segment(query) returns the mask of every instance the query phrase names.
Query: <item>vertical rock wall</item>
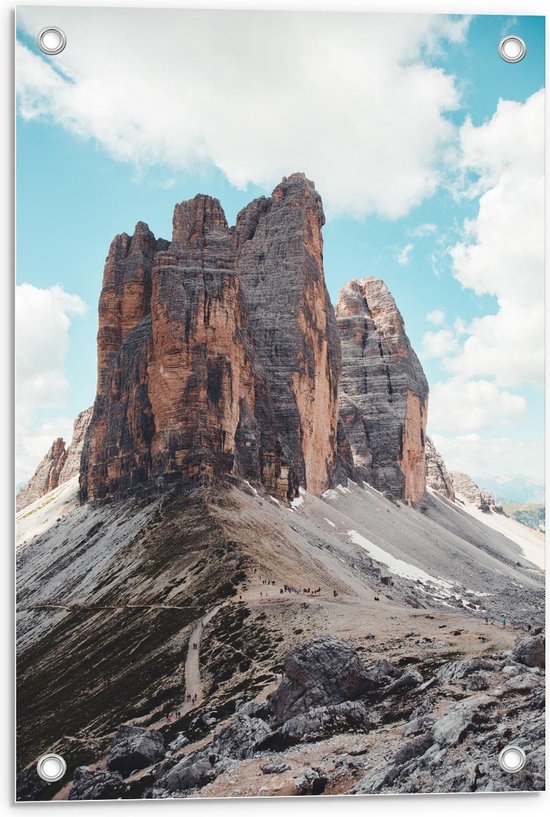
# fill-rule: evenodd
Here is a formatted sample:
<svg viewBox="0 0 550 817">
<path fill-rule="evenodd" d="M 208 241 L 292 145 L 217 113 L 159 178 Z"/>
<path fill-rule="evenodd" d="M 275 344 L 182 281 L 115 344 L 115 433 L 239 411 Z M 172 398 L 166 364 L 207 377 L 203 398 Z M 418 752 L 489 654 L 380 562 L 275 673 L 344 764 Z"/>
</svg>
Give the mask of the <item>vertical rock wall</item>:
<svg viewBox="0 0 550 817">
<path fill-rule="evenodd" d="M 381 280 L 371 277 L 352 281 L 342 289 L 336 309 L 337 322 L 342 345 L 342 374 L 340 386 L 340 414 L 346 438 L 351 448 L 355 468 L 358 475 L 378 489 L 415 505 L 424 497 L 426 482 L 425 435 L 427 417 L 428 385 L 420 363 L 406 335 L 403 320 L 387 287 Z"/>
<path fill-rule="evenodd" d="M 324 220 L 321 202 L 313 184 L 300 173 L 282 181 L 270 198 L 257 199 L 240 213 L 235 228 L 229 228 L 219 201 L 200 195 L 175 207 L 172 242 L 156 240 L 146 226 L 139 223 L 133 236 L 121 235 L 114 240 L 106 264 L 99 309 L 98 356 L 98 391 L 82 457 L 81 492 L 83 500 L 121 496 L 148 484 L 176 486 L 204 475 L 230 473 L 261 481 L 269 491 L 288 499 L 296 495 L 300 485 L 318 494 L 331 485 L 335 466 L 339 345 L 333 310 L 324 284 L 321 229 Z"/>
</svg>

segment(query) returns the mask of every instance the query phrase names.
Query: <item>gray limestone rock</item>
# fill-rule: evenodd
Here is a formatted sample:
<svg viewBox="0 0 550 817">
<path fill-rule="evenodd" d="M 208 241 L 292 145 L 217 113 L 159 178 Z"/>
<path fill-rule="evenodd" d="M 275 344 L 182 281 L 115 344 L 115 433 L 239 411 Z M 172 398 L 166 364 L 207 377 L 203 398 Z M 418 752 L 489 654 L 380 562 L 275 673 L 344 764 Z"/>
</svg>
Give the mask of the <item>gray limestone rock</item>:
<svg viewBox="0 0 550 817">
<path fill-rule="evenodd" d="M 487 708 L 496 705 L 496 699 L 488 695 L 472 696 L 450 706 L 440 719 L 436 720 L 433 727 L 433 736 L 436 743 L 443 747 L 451 746 L 460 741 L 466 731 L 471 725 L 475 716 Z"/>
<path fill-rule="evenodd" d="M 483 658 L 474 658 L 447 663 L 438 669 L 436 676 L 438 680 L 445 683 L 451 683 L 455 681 L 460 680 L 480 671 L 494 671 L 496 667 L 495 663 Z"/>
<path fill-rule="evenodd" d="M 348 701 L 338 704 L 313 708 L 302 714 L 294 716 L 288 720 L 278 729 L 259 742 L 256 748 L 263 750 L 281 750 L 294 744 L 312 742 L 324 739 L 335 734 L 359 732 L 367 732 L 369 728 L 368 714 L 364 704 L 360 701 Z"/>
<path fill-rule="evenodd" d="M 434 490 L 448 498 L 449 500 L 454 501 L 455 495 L 452 479 L 450 474 L 447 470 L 444 460 L 435 447 L 431 438 L 427 435 L 425 450 L 427 474 L 427 485 Z"/>
<path fill-rule="evenodd" d="M 427 415 L 428 385 L 422 367 L 407 338 L 402 317 L 386 285 L 374 277 L 359 280 L 353 280 L 342 289 L 336 309 L 337 323 L 342 345 L 342 373 L 340 391 L 340 415 L 358 476 L 393 498 L 401 498 L 413 504 L 420 502 L 425 494 L 426 484 L 425 433 Z"/>
<path fill-rule="evenodd" d="M 541 634 L 533 636 L 525 636 L 518 639 L 512 651 L 512 655 L 516 661 L 529 667 L 537 667 L 541 669 L 545 669 L 545 637 Z"/>
<path fill-rule="evenodd" d="M 74 771 L 73 783 L 68 796 L 68 800 L 94 800 L 117 799 L 123 795 L 125 789 L 125 785 L 121 774 L 117 772 L 103 771 L 94 772 L 85 767 L 79 767 Z"/>
<path fill-rule="evenodd" d="M 177 792 L 200 788 L 214 780 L 217 776 L 217 772 L 214 768 L 214 764 L 209 760 L 207 751 L 202 751 L 184 758 L 176 765 L 162 778 L 157 781 L 157 787 L 161 789 L 165 789 L 170 792 Z"/>
<path fill-rule="evenodd" d="M 278 689 L 269 697 L 277 722 L 281 724 L 293 716 L 301 714 L 314 707 L 325 706 L 355 699 L 365 692 L 376 687 L 355 649 L 348 643 L 331 636 L 322 636 L 299 646 L 284 658 L 284 677 Z"/>
<path fill-rule="evenodd" d="M 150 766 L 164 756 L 165 751 L 163 734 L 157 731 L 134 726 L 120 726 L 113 742 L 109 748 L 107 756 L 107 768 L 111 771 L 118 771 L 124 778 L 132 772 Z"/>
<path fill-rule="evenodd" d="M 251 757 L 254 753 L 254 746 L 271 734 L 271 730 L 263 720 L 238 713 L 229 725 L 214 737 L 212 748 L 213 752 L 222 756 L 240 759 Z"/>
</svg>

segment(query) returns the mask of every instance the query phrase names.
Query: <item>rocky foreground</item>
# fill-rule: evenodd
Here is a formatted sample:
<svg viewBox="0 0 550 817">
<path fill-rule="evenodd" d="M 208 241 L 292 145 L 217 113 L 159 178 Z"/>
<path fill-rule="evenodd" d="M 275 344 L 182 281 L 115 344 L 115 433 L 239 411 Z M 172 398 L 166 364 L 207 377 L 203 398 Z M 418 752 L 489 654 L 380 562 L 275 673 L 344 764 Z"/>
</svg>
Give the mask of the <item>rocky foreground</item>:
<svg viewBox="0 0 550 817">
<path fill-rule="evenodd" d="M 544 636 L 521 636 L 511 650 L 437 665 L 415 660 L 415 634 L 411 634 L 411 657 L 396 664 L 382 658 L 367 666 L 349 643 L 327 635 L 301 645 L 286 655 L 282 680 L 271 694 L 247 700 L 235 699 L 233 715 L 208 710 L 158 730 L 121 725 L 105 756 L 96 764 L 78 767 L 64 794 L 71 800 L 131 798 L 163 798 L 397 793 L 530 791 L 544 789 Z M 526 750 L 527 766 L 517 774 L 505 773 L 498 764 L 498 752 L 511 742 Z M 31 771 L 19 782 L 24 793 L 40 797 L 43 785 Z"/>
</svg>

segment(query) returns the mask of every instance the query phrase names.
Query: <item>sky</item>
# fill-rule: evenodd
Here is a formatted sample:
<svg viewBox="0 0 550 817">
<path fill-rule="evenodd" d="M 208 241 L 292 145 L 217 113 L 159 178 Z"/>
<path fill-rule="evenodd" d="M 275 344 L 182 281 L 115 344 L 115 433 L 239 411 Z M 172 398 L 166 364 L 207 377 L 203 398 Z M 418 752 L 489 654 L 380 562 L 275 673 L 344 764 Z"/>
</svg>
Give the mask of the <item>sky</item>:
<svg viewBox="0 0 550 817">
<path fill-rule="evenodd" d="M 73 417 L 92 403 L 95 395 L 97 308 L 104 262 L 112 237 L 145 220 L 156 235 L 169 238 L 174 204 L 202 192 L 220 198 L 230 224 L 251 198 L 269 194 L 283 176 L 300 170 L 315 182 L 325 207 L 324 258 L 326 280 L 333 303 L 347 280 L 373 275 L 383 278 L 391 289 L 430 384 L 429 432 L 451 470 L 465 470 L 480 481 L 522 476 L 539 483 L 543 480 L 544 273 L 543 252 L 543 195 L 544 17 L 352 14 L 297 12 L 243 12 L 19 7 L 17 52 L 17 285 L 16 289 L 17 483 L 28 479 L 55 437 L 70 438 Z M 45 57 L 34 44 L 38 30 L 53 23 L 64 28 L 68 47 L 58 56 Z M 498 56 L 498 42 L 509 32 L 525 38 L 528 54 L 519 64 L 507 64 Z"/>
</svg>

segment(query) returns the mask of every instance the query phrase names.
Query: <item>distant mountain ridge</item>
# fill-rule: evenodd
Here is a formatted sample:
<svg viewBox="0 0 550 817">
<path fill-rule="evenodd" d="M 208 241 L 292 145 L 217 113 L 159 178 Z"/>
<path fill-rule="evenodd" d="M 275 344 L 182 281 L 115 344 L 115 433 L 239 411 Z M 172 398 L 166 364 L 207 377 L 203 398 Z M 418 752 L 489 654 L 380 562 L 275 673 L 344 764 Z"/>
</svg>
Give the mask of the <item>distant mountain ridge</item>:
<svg viewBox="0 0 550 817">
<path fill-rule="evenodd" d="M 506 479 L 493 479 L 484 477 L 480 477 L 477 481 L 483 488 L 491 492 L 498 503 L 518 503 L 545 504 L 545 491 L 544 486 L 531 480 L 525 476 L 519 475 Z"/>
</svg>

